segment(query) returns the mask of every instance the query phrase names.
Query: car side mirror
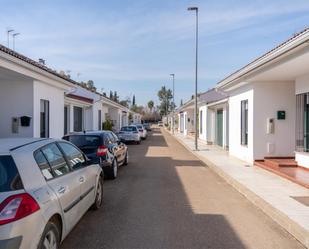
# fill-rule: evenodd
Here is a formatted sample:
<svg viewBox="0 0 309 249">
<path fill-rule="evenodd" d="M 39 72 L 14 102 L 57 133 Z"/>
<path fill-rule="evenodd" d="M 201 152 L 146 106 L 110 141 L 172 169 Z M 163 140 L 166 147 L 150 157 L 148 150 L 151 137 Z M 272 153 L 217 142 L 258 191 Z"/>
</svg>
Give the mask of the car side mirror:
<svg viewBox="0 0 309 249">
<path fill-rule="evenodd" d="M 89 166 L 93 164 L 91 159 L 89 159 L 85 154 L 84 157 L 85 161 L 84 164 L 85 166 Z"/>
</svg>

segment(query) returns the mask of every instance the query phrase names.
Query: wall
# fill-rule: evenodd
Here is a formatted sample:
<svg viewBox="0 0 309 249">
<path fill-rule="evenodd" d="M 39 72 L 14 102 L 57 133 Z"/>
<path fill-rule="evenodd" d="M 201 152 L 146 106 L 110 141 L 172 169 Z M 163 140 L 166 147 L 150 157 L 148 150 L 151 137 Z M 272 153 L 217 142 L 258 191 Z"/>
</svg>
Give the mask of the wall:
<svg viewBox="0 0 309 249">
<path fill-rule="evenodd" d="M 49 128 L 49 133 L 51 138 L 62 138 L 64 131 L 64 90 L 51 86 L 39 81 L 33 81 L 33 99 L 34 103 L 33 108 L 33 121 L 34 137 L 40 137 L 40 99 L 48 100 L 50 105 Z"/>
<path fill-rule="evenodd" d="M 204 105 L 200 107 L 199 108 L 199 138 L 205 141 L 207 141 L 207 128 L 208 130 L 207 123 L 207 107 L 208 106 Z M 201 126 L 201 120 L 202 122 L 202 132 L 201 134 L 201 129 L 200 124 Z M 201 118 L 201 114 L 200 116 L 201 110 L 203 114 L 202 115 L 202 121 Z"/>
<path fill-rule="evenodd" d="M 254 86 L 254 159 L 262 159 L 266 156 L 294 156 L 295 146 L 295 112 L 296 108 L 295 87 L 294 82 L 257 82 Z M 267 134 L 267 118 L 274 118 L 274 134 Z M 277 120 L 277 111 L 282 110 L 286 112 L 286 120 Z"/>
<path fill-rule="evenodd" d="M 309 74 L 303 76 L 301 76 L 297 78 L 296 79 L 295 88 L 295 92 L 296 94 L 307 93 L 309 92 Z"/>
<path fill-rule="evenodd" d="M 253 154 L 253 121 L 254 96 L 253 85 L 249 84 L 249 85 L 244 86 L 237 90 L 230 93 L 229 104 L 229 148 L 230 155 L 237 157 L 247 162 L 252 163 L 254 159 Z M 246 146 L 241 145 L 241 101 L 248 99 L 248 145 Z"/>
<path fill-rule="evenodd" d="M 0 82 L 0 137 L 33 137 L 33 120 L 34 122 L 33 113 L 33 81 L 24 79 L 25 80 L 7 80 L 1 79 Z M 20 117 L 22 116 L 28 116 L 32 117 L 30 127 L 23 127 L 19 126 L 19 133 L 15 134 L 12 133 L 12 117 Z"/>
</svg>

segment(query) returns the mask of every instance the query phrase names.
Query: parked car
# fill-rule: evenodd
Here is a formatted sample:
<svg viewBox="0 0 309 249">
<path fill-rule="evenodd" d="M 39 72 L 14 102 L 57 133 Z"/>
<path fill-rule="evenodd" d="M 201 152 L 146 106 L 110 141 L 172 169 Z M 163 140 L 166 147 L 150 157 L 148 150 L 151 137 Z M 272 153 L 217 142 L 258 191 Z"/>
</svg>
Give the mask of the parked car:
<svg viewBox="0 0 309 249">
<path fill-rule="evenodd" d="M 158 124 L 159 127 L 163 127 L 163 122 L 161 121 L 159 121 Z"/>
<path fill-rule="evenodd" d="M 141 139 L 144 139 L 144 141 L 147 137 L 147 131 L 142 124 L 135 124 L 135 125 L 138 129 Z"/>
<path fill-rule="evenodd" d="M 112 179 L 116 179 L 118 174 L 118 167 L 121 165 L 128 165 L 128 149 L 126 145 L 120 141 L 118 137 L 114 133 L 110 131 L 90 131 L 88 132 L 79 132 L 70 134 L 63 137 L 63 139 L 71 142 L 84 152 L 89 159 L 94 163 L 98 163 L 103 169 L 104 173 L 108 178 Z"/>
<path fill-rule="evenodd" d="M 143 123 L 144 128 L 148 131 L 149 131 L 153 130 L 151 128 L 151 124 L 149 123 Z"/>
<path fill-rule="evenodd" d="M 122 127 L 119 133 L 118 134 L 119 139 L 124 142 L 135 142 L 139 144 L 140 144 L 141 140 L 141 136 L 140 135 L 137 127 L 133 125 L 129 125 L 131 126 L 126 126 Z"/>
<path fill-rule="evenodd" d="M 58 249 L 60 244 L 84 214 L 91 206 L 95 209 L 99 209 L 102 205 L 103 191 L 103 178 L 102 169 L 96 164 L 92 164 L 80 150 L 70 143 L 62 140 L 30 138 L 18 139 L 0 139 L 0 244 L 0 248 L 40 249 L 51 248 Z"/>
</svg>

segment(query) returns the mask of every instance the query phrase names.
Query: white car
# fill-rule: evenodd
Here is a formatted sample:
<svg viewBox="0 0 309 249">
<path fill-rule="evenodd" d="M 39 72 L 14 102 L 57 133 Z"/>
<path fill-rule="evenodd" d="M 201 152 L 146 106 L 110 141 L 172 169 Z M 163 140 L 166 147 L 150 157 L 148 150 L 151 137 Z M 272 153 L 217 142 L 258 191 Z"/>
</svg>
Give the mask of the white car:
<svg viewBox="0 0 309 249">
<path fill-rule="evenodd" d="M 142 139 L 146 139 L 147 137 L 147 131 L 145 127 L 141 124 L 135 124 L 136 128 L 137 127 L 140 134 L 140 136 Z"/>
<path fill-rule="evenodd" d="M 51 248 L 56 249 L 84 214 L 91 206 L 95 209 L 101 208 L 103 196 L 103 178 L 102 169 L 96 164 L 91 164 L 81 151 L 69 142 L 62 140 L 26 138 L 20 139 L 0 139 L 0 248 L 21 249 Z"/>
<path fill-rule="evenodd" d="M 137 127 L 133 125 L 129 125 L 131 126 L 126 126 L 122 127 L 119 133 L 118 132 L 118 137 L 121 141 L 126 142 L 135 142 L 139 144 L 140 144 L 141 140 L 141 138 Z"/>
</svg>

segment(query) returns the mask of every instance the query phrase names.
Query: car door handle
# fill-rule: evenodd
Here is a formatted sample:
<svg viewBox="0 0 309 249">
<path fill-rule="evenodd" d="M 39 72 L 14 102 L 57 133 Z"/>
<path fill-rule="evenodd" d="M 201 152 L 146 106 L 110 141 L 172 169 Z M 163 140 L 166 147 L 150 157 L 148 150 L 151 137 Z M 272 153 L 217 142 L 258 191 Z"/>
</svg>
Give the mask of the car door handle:
<svg viewBox="0 0 309 249">
<path fill-rule="evenodd" d="M 58 190 L 58 193 L 63 194 L 65 193 L 66 189 L 66 188 L 62 186 L 62 188 L 61 186 Z"/>
<path fill-rule="evenodd" d="M 85 181 L 85 178 L 84 177 L 80 177 L 79 179 L 79 183 L 80 181 L 81 183 Z"/>
</svg>

